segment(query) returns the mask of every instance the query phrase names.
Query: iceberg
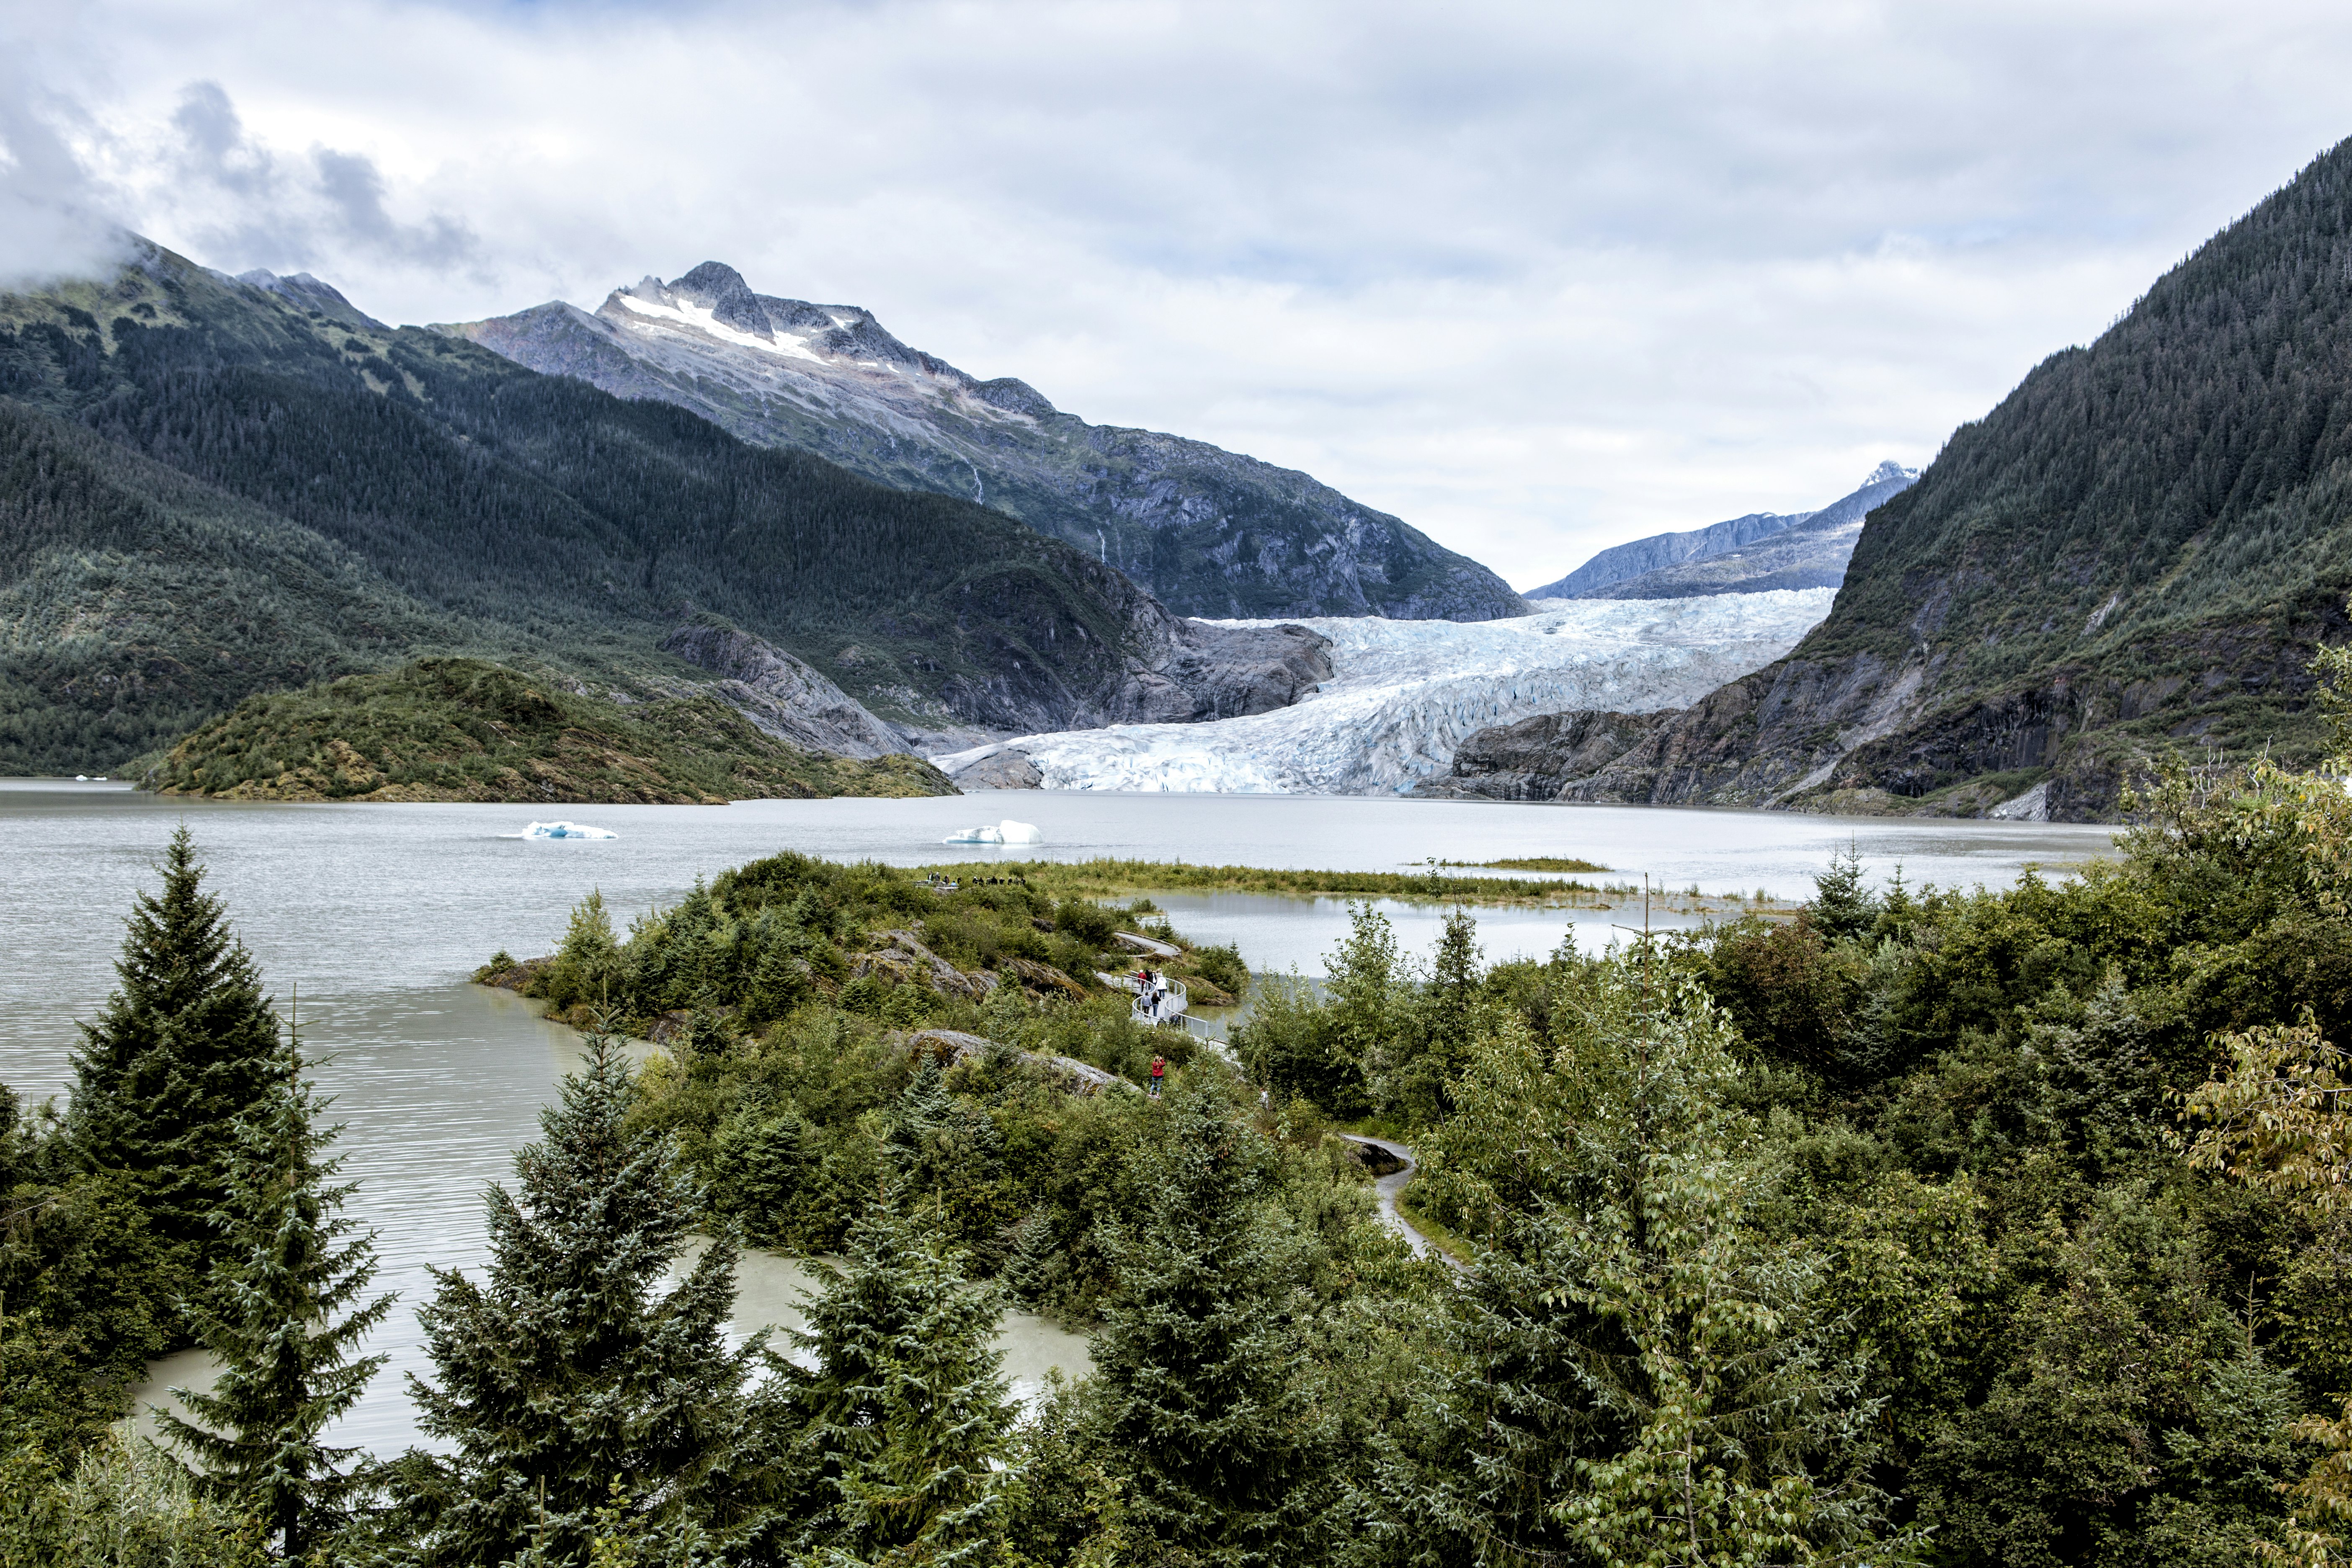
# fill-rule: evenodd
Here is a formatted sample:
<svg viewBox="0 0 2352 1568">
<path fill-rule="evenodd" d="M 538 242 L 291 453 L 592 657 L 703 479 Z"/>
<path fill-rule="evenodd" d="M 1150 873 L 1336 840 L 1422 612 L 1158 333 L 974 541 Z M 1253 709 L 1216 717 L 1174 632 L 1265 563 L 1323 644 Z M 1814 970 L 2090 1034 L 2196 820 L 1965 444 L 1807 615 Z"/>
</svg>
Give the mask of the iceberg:
<svg viewBox="0 0 2352 1568">
<path fill-rule="evenodd" d="M 1590 708 L 1639 713 L 1682 707 L 1784 655 L 1827 613 L 1836 590 L 1822 587 L 1663 600 L 1540 600 L 1528 616 L 1478 623 L 1328 617 L 1221 623 L 1240 626 L 1303 625 L 1330 638 L 1334 677 L 1293 706 L 1244 717 L 1192 723 L 1138 724 L 1030 735 L 931 759 L 950 775 L 999 753 L 1015 751 L 1029 759 L 1046 790 L 1360 795 L 1405 794 L 1423 780 L 1447 771 L 1460 744 L 1477 730 L 1546 713 Z"/>
<path fill-rule="evenodd" d="M 941 841 L 949 845 L 1035 845 L 1043 842 L 1042 833 L 1034 825 L 1005 819 L 994 826 L 984 825 L 961 829 Z"/>
<path fill-rule="evenodd" d="M 520 833 L 509 837 L 536 840 L 555 839 L 584 839 L 609 840 L 617 838 L 618 834 L 606 829 L 563 821 L 543 822 L 534 821 Z"/>
</svg>

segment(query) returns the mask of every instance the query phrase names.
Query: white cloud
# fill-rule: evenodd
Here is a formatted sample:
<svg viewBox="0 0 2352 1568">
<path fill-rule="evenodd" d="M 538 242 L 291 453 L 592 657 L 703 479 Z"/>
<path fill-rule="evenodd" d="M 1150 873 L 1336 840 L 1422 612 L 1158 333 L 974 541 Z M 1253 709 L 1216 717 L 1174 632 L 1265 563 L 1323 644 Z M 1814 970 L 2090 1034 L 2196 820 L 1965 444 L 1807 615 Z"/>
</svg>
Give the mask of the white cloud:
<svg viewBox="0 0 2352 1568">
<path fill-rule="evenodd" d="M 2047 352 L 2093 335 L 2171 261 L 2351 128 L 2352 22 L 2323 5 L 1933 5 L 1912 0 L 1574 5 L 843 0 L 838 4 L 463 7 L 368 0 L 259 13 L 219 0 L 111 0 L 85 7 L 40 55 L 59 109 L 0 99 L 0 139 L 29 114 L 124 221 L 216 266 L 312 269 L 390 320 L 449 320 L 511 310 L 555 294 L 592 306 L 616 282 L 723 258 L 768 291 L 868 305 L 900 336 L 983 375 L 1017 374 L 1087 418 L 1177 430 L 1307 469 L 1531 585 L 1617 540 L 1753 510 L 1819 505 L 1886 456 L 1918 463 Z"/>
</svg>

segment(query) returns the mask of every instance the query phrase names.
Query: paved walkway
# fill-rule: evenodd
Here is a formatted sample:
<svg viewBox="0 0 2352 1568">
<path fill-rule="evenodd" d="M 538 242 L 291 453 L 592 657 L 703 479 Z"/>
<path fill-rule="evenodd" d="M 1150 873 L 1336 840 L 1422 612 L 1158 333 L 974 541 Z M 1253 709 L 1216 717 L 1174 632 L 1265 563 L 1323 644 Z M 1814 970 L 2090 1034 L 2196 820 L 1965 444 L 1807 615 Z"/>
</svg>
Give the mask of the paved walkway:
<svg viewBox="0 0 2352 1568">
<path fill-rule="evenodd" d="M 1375 1179 L 1375 1191 L 1382 1221 L 1402 1237 L 1414 1257 L 1436 1257 L 1459 1272 L 1467 1267 L 1436 1246 L 1404 1219 L 1398 1205 L 1398 1197 L 1406 1184 L 1419 1169 L 1413 1150 L 1393 1142 L 1361 1135 L 1343 1134 L 1349 1141 L 1374 1147 L 1405 1162 L 1403 1169 Z"/>
</svg>

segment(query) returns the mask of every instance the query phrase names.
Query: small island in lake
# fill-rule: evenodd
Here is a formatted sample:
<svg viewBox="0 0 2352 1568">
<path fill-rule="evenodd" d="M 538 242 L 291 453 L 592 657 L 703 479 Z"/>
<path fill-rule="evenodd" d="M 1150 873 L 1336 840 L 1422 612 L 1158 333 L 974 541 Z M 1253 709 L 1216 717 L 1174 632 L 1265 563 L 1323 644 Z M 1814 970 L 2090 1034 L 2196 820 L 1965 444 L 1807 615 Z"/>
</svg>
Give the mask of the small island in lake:
<svg viewBox="0 0 2352 1568">
<path fill-rule="evenodd" d="M 293 691 L 257 695 L 189 733 L 143 773 L 157 793 L 274 801 L 458 801 L 587 804 L 722 804 L 731 799 L 946 795 L 958 792 L 939 770 L 908 754 L 862 760 L 814 753 L 771 735 L 716 696 L 694 695 L 625 704 L 563 689 L 552 681 L 476 658 L 429 657 L 391 670 L 352 676 Z"/>
</svg>

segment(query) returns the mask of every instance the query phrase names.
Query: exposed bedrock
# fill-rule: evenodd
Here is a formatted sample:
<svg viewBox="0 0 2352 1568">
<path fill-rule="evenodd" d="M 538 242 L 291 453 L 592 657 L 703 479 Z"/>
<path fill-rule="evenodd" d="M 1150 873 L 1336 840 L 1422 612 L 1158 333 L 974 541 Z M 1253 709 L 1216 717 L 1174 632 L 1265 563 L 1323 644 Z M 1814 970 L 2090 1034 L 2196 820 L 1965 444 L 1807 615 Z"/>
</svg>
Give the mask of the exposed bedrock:
<svg viewBox="0 0 2352 1568">
<path fill-rule="evenodd" d="M 764 731 L 810 750 L 854 758 L 874 758 L 908 749 L 899 736 L 829 679 L 796 658 L 750 634 L 729 628 L 694 626 L 680 627 L 661 642 L 661 648 L 723 679 L 707 689 L 740 710 Z"/>
<path fill-rule="evenodd" d="M 1333 675 L 1329 638 L 1302 626 L 1231 626 L 1184 620 L 1155 666 L 1136 669 L 1121 690 L 1113 722 L 1188 722 L 1246 716 L 1289 706 Z"/>
<path fill-rule="evenodd" d="M 1042 787 L 1043 774 L 1027 752 L 1012 746 L 997 746 L 975 758 L 950 774 L 960 789 L 1033 789 Z"/>
<path fill-rule="evenodd" d="M 1455 752 L 1450 773 L 1421 783 L 1412 793 L 1419 797 L 1482 798 L 1507 801 L 1549 801 L 1558 799 L 1565 787 L 1596 773 L 1679 715 L 1679 710 L 1642 714 L 1584 710 L 1544 715 L 1475 731 Z"/>
</svg>

